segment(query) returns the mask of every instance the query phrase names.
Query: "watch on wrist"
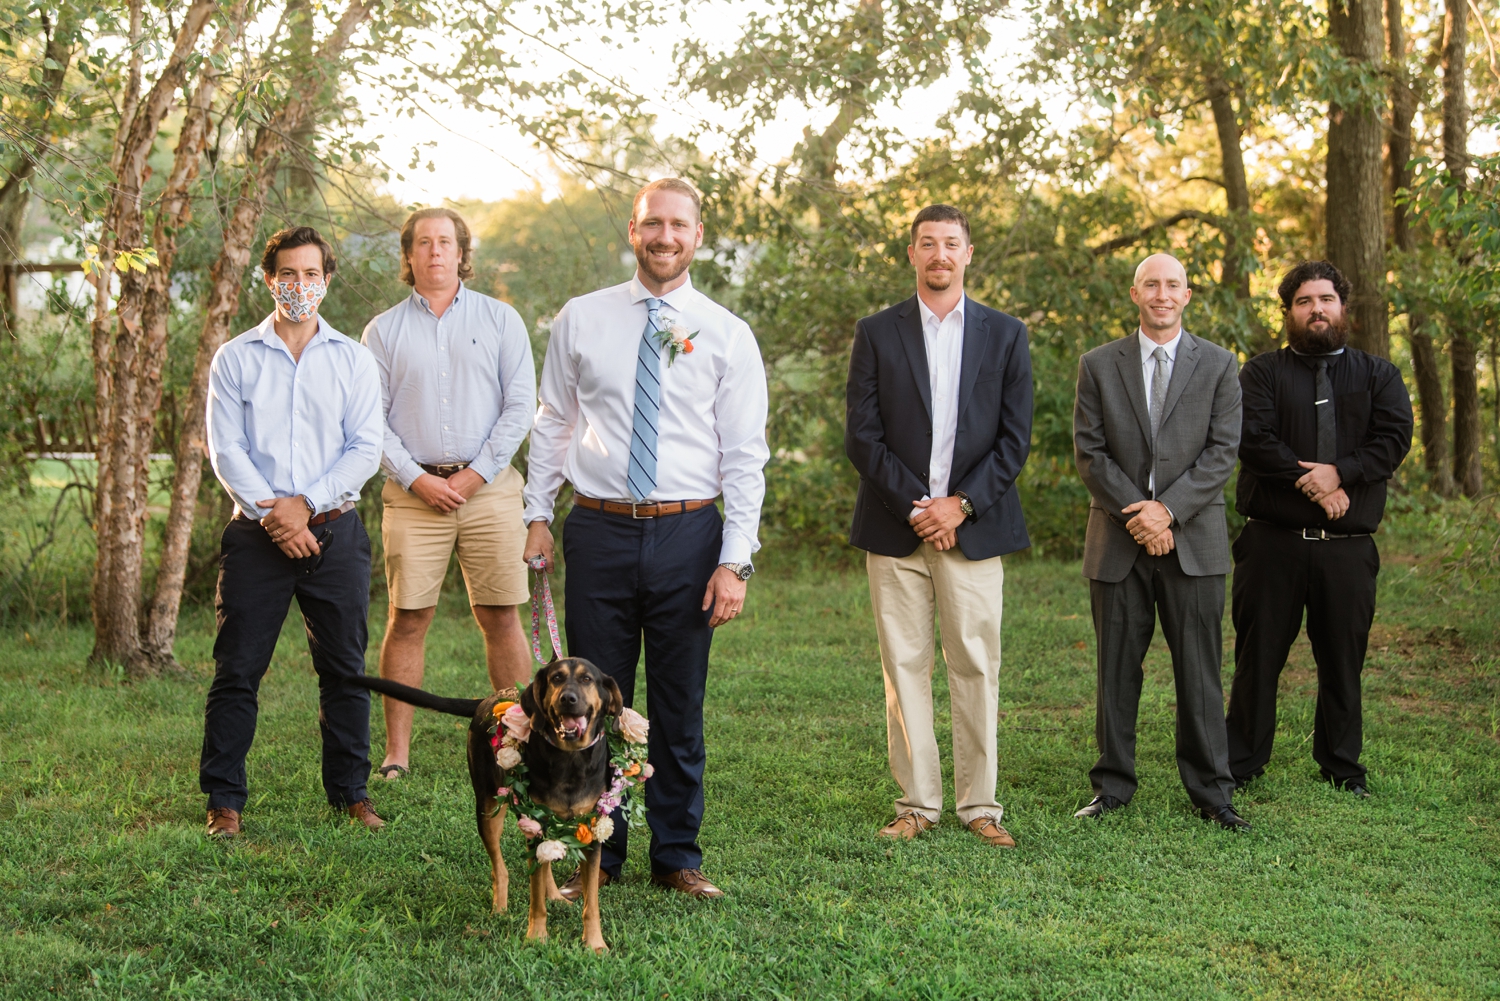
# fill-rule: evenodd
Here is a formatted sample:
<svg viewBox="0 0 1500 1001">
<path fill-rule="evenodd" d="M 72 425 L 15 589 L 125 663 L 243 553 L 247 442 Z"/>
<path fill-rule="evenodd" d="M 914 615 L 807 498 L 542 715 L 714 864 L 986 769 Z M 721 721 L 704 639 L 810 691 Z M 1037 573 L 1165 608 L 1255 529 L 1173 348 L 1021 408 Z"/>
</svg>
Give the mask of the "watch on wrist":
<svg viewBox="0 0 1500 1001">
<path fill-rule="evenodd" d="M 725 562 L 718 565 L 728 570 L 733 574 L 741 581 L 747 581 L 755 571 L 753 564 L 748 562 L 743 563 Z"/>
<path fill-rule="evenodd" d="M 968 496 L 965 493 L 961 492 L 955 492 L 954 496 L 958 498 L 960 502 L 960 509 L 966 518 L 973 518 L 975 515 L 975 510 Z"/>
<path fill-rule="evenodd" d="M 310 516 L 316 515 L 317 512 L 315 504 L 308 498 L 304 495 L 302 495 L 302 499 L 308 510 Z"/>
</svg>

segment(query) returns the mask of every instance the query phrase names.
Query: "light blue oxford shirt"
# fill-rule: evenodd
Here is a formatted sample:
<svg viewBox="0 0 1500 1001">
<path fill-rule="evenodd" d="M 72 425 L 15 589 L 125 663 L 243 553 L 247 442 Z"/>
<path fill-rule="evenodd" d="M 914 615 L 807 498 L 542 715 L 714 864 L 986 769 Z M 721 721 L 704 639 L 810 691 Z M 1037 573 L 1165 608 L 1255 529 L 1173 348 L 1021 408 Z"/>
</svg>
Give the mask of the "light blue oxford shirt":
<svg viewBox="0 0 1500 1001">
<path fill-rule="evenodd" d="M 458 294 L 440 318 L 434 315 L 426 298 L 416 292 L 372 320 L 364 331 L 363 342 L 371 351 L 379 369 L 385 426 L 382 468 L 406 490 L 423 473 L 420 464 L 439 465 L 465 462 L 487 482 L 508 464 L 531 428 L 536 402 L 536 379 L 530 340 L 520 316 L 512 306 L 461 285 Z"/>
<path fill-rule="evenodd" d="M 257 326 L 221 346 L 211 365 L 207 414 L 209 454 L 213 470 L 243 516 L 258 520 L 270 511 L 256 506 L 256 500 L 304 495 L 320 514 L 357 499 L 361 488 L 378 470 L 383 433 L 379 374 L 370 352 L 319 318 L 317 331 L 297 362 L 274 329 L 274 313 Z"/>
</svg>

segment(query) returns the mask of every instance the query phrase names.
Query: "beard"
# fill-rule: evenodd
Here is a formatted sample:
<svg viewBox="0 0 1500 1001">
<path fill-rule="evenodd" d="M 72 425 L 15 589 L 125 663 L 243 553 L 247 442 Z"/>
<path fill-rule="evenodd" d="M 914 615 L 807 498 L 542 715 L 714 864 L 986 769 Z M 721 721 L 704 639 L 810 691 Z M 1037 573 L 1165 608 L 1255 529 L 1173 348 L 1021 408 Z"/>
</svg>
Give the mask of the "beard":
<svg viewBox="0 0 1500 1001">
<path fill-rule="evenodd" d="M 923 272 L 923 283 L 928 290 L 936 292 L 945 291 L 951 287 L 955 271 L 951 270 L 929 270 Z"/>
<path fill-rule="evenodd" d="M 1320 329 L 1313 328 L 1317 317 L 1309 320 L 1307 325 L 1301 326 L 1288 314 L 1285 325 L 1288 342 L 1294 351 L 1307 355 L 1316 355 L 1327 354 L 1345 347 L 1348 340 L 1348 332 L 1346 322 L 1342 317 L 1336 321 L 1321 317 L 1328 324 Z"/>
<path fill-rule="evenodd" d="M 663 284 L 673 281 L 687 270 L 693 259 L 693 253 L 678 245 L 678 255 L 666 263 L 653 259 L 649 253 L 653 250 L 664 250 L 671 249 L 668 245 L 654 244 L 649 246 L 641 245 L 633 247 L 639 268 L 656 283 Z"/>
</svg>

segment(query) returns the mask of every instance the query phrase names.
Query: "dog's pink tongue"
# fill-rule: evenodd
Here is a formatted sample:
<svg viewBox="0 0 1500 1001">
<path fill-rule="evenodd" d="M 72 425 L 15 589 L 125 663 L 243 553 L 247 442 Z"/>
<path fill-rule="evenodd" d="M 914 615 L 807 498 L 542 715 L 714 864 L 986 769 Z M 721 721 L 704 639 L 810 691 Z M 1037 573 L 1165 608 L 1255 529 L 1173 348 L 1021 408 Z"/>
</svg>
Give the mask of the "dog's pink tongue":
<svg viewBox="0 0 1500 1001">
<path fill-rule="evenodd" d="M 567 717 L 563 719 L 563 723 L 564 729 L 573 731 L 580 736 L 587 730 L 587 721 L 586 717 L 580 716 L 575 717 Z"/>
</svg>

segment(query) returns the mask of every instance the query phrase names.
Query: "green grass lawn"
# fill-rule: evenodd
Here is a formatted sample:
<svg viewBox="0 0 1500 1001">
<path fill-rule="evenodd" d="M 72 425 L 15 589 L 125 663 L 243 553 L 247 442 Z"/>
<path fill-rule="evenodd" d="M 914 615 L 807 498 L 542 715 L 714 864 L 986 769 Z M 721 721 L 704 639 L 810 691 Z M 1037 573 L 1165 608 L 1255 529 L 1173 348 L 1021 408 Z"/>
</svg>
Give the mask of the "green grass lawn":
<svg viewBox="0 0 1500 1001">
<path fill-rule="evenodd" d="M 1141 791 L 1129 808 L 1095 825 L 1069 818 L 1089 796 L 1093 711 L 1093 640 L 1078 566 L 1016 561 L 1008 567 L 1000 723 L 1001 797 L 1017 850 L 987 848 L 946 815 L 937 831 L 909 845 L 875 839 L 897 793 L 885 764 L 884 696 L 863 574 L 757 576 L 747 616 L 718 635 L 709 686 L 705 870 L 729 895 L 708 905 L 669 895 L 647 884 L 644 836 L 634 840 L 626 879 L 601 894 L 608 956 L 583 950 L 577 909 L 553 905 L 550 944 L 526 944 L 521 844 L 512 827 L 505 837 L 514 880 L 509 912 L 489 914 L 487 861 L 474 831 L 460 720 L 419 711 L 411 778 L 373 789 L 389 827 L 373 836 L 326 809 L 318 778 L 315 682 L 295 612 L 264 685 L 244 837 L 229 846 L 205 842 L 196 773 L 212 622 L 201 610 L 188 616 L 179 652 L 198 677 L 125 686 L 82 667 L 90 641 L 84 629 L 43 626 L 0 636 L 0 997 L 313 998 L 1458 998 L 1500 997 L 1500 678 L 1496 611 L 1483 602 L 1440 604 L 1414 568 L 1389 559 L 1366 682 L 1366 752 L 1374 797 L 1360 803 L 1321 784 L 1310 756 L 1313 678 L 1304 640 L 1283 682 L 1281 728 L 1271 770 L 1239 802 L 1255 831 L 1236 837 L 1194 818 L 1175 774 L 1170 667 L 1159 641 L 1148 662 L 1140 732 Z M 428 688 L 450 695 L 482 695 L 484 676 L 478 632 L 450 599 L 429 642 Z M 946 690 L 939 679 L 940 728 L 947 726 Z M 373 758 L 384 746 L 377 709 Z"/>
</svg>

